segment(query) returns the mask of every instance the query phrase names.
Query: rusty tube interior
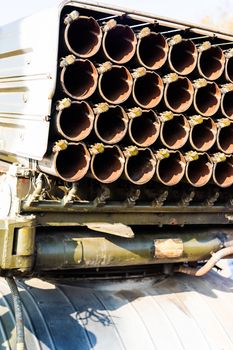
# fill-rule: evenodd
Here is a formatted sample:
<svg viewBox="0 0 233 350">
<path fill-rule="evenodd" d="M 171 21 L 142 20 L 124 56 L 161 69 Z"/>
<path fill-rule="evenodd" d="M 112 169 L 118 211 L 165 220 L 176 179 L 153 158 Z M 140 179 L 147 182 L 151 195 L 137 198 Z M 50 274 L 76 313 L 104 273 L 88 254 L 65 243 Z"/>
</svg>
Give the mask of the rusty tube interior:
<svg viewBox="0 0 233 350">
<path fill-rule="evenodd" d="M 184 175 L 185 169 L 185 160 L 183 155 L 178 151 L 174 152 L 170 152 L 168 158 L 165 158 L 161 160 L 158 160 L 156 168 L 156 175 L 158 180 L 162 183 L 167 186 L 173 186 L 179 183 L 182 179 Z"/>
<path fill-rule="evenodd" d="M 229 158 L 227 158 L 226 161 L 221 162 L 217 163 L 214 165 L 213 178 L 215 183 L 219 186 L 225 188 L 223 187 L 228 187 L 232 185 L 233 183 L 233 158 L 231 157 Z"/>
<path fill-rule="evenodd" d="M 210 149 L 214 144 L 216 140 L 217 132 L 217 127 L 213 120 L 210 118 L 206 119 L 205 118 L 201 124 L 197 124 L 192 127 L 191 126 L 190 137 L 190 143 L 193 148 L 198 151 L 203 152 L 204 152 Z"/>
<path fill-rule="evenodd" d="M 92 155 L 91 164 L 91 168 L 92 176 L 97 180 L 102 183 L 111 183 L 117 180 L 121 175 L 124 169 L 124 160 L 123 155 L 118 146 L 105 146 L 104 152 L 103 153 L 99 153 L 93 156 Z"/>
<path fill-rule="evenodd" d="M 101 113 L 96 116 L 94 126 L 96 134 L 100 140 L 108 144 L 112 144 L 120 142 L 124 137 L 127 131 L 128 119 L 127 115 L 124 110 L 121 106 L 110 106 L 108 111 Z"/>
<path fill-rule="evenodd" d="M 163 94 L 163 82 L 160 76 L 154 72 L 150 72 L 148 71 L 145 75 L 135 79 L 133 87 L 133 97 L 136 103 L 143 108 L 144 108 L 148 109 L 153 108 L 158 105 L 162 98 Z"/>
<path fill-rule="evenodd" d="M 231 123 L 230 125 L 219 129 L 218 131 L 217 140 L 217 145 L 218 149 L 227 154 L 229 154 L 233 153 L 233 124 Z"/>
<path fill-rule="evenodd" d="M 168 46 L 167 42 L 165 38 L 162 34 L 153 32 L 152 31 L 149 35 L 142 38 L 138 41 L 137 50 L 137 58 L 140 64 L 147 68 L 148 69 L 152 70 L 156 70 L 162 67 L 165 63 L 167 58 L 168 52 Z"/>
<path fill-rule="evenodd" d="M 130 157 L 126 159 L 125 168 L 125 174 L 128 180 L 133 183 L 137 185 L 142 185 L 150 181 L 154 175 L 155 171 L 155 159 L 153 154 L 151 150 L 147 148 L 148 149 L 140 149 L 137 155 Z"/>
<path fill-rule="evenodd" d="M 209 181 L 211 177 L 213 168 L 213 165 L 208 155 L 204 153 L 205 154 L 199 154 L 199 158 L 197 160 L 193 160 L 187 163 L 186 168 L 186 177 L 188 182 L 195 187 L 201 187 L 207 184 Z"/>
<path fill-rule="evenodd" d="M 64 36 L 65 36 L 65 42 L 68 49 L 76 55 L 83 58 L 87 58 L 95 55 L 98 51 L 101 45 L 102 33 L 101 29 L 96 20 L 93 17 L 81 16 L 78 19 L 67 25 Z"/>
<path fill-rule="evenodd" d="M 157 139 L 159 135 L 160 128 L 160 124 L 159 120 L 156 115 L 156 113 L 152 110 L 144 110 L 141 116 L 137 117 L 131 119 L 129 123 L 129 134 L 131 141 L 140 147 L 148 147 L 152 145 Z"/>
<path fill-rule="evenodd" d="M 213 82 L 214 83 L 209 83 L 205 86 L 199 88 L 195 90 L 194 99 L 194 107 L 197 112 L 203 116 L 207 117 L 211 116 L 217 112 L 219 108 L 221 100 L 221 93 L 220 89 L 217 84 Z"/>
<path fill-rule="evenodd" d="M 167 148 L 174 149 L 178 149 L 184 146 L 188 139 L 189 135 L 189 131 L 190 129 L 189 124 L 186 118 L 181 114 L 176 114 L 178 115 L 174 115 L 173 119 L 163 122 L 161 126 L 160 137 L 161 141 Z"/>
<path fill-rule="evenodd" d="M 224 115 L 230 119 L 233 120 L 233 91 L 229 91 L 222 95 L 221 104 L 221 110 L 223 114 Z"/>
<path fill-rule="evenodd" d="M 82 140 L 87 137 L 90 133 L 92 129 L 94 120 L 94 114 L 89 104 L 84 101 L 80 102 L 77 101 L 72 103 L 70 107 L 64 109 L 58 113 L 56 123 L 58 132 L 64 137 L 69 140 L 77 142 Z"/>
<path fill-rule="evenodd" d="M 233 56 L 231 57 L 227 59 L 226 58 L 225 69 L 225 76 L 228 81 L 232 83 L 233 83 Z"/>
<path fill-rule="evenodd" d="M 96 69 L 92 62 L 88 60 L 77 59 L 74 63 L 68 66 L 63 68 L 61 74 L 61 83 L 64 90 L 67 94 L 77 100 L 86 99 L 91 96 L 94 92 L 97 86 L 98 74 Z"/>
<path fill-rule="evenodd" d="M 171 82 L 166 84 L 164 94 L 164 98 L 166 106 L 169 109 L 176 113 L 182 113 L 188 110 L 192 103 L 194 91 L 192 84 L 188 78 L 186 77 L 179 77 L 178 80 Z"/>
<path fill-rule="evenodd" d="M 168 61 L 171 69 L 180 75 L 187 75 L 191 73 L 195 68 L 196 67 L 198 54 L 197 53 L 197 49 L 192 40 L 186 39 L 182 39 L 182 41 L 170 47 L 169 53 L 168 56 Z"/>
<path fill-rule="evenodd" d="M 137 39 L 133 31 L 129 26 L 125 25 L 118 24 L 109 30 L 104 34 L 103 41 L 103 49 L 104 53 L 108 59 L 115 63 L 119 64 L 123 64 L 129 61 L 133 57 L 136 50 Z"/>
<path fill-rule="evenodd" d="M 211 46 L 210 48 L 199 53 L 198 64 L 198 69 L 200 74 L 205 78 L 212 81 L 218 79 L 221 75 L 223 73 L 225 61 L 225 57 L 223 52 L 221 48 L 217 46 Z"/>
<path fill-rule="evenodd" d="M 101 97 L 105 99 L 108 102 L 114 104 L 118 104 L 122 103 L 128 99 L 131 93 L 133 81 L 133 79 L 127 68 L 123 66 L 113 66 L 111 70 L 107 71 L 100 76 L 99 81 L 99 90 Z"/>
<path fill-rule="evenodd" d="M 71 182 L 78 181 L 83 178 L 86 174 L 89 168 L 90 156 L 88 151 L 85 145 L 81 143 L 76 144 L 70 143 L 66 149 L 57 153 L 55 160 L 56 163 L 55 166 L 58 176 L 65 181 Z"/>
</svg>

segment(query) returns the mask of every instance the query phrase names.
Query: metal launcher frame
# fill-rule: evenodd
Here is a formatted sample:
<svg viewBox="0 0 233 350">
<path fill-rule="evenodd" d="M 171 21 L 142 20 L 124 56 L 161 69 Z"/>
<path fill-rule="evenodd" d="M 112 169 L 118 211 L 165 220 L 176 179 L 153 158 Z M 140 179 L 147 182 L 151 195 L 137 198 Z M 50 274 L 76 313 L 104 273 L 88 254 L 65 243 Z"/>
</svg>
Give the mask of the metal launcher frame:
<svg viewBox="0 0 233 350">
<path fill-rule="evenodd" d="M 155 270 L 155 264 L 172 264 L 178 272 L 197 273 L 184 266 L 176 267 L 180 263 L 207 261 L 215 252 L 222 251 L 221 256 L 231 256 L 233 209 L 232 130 L 233 100 L 231 96 L 233 88 L 233 36 L 146 14 L 92 3 L 69 1 L 58 7 L 0 28 L 0 172 L 0 266 L 2 275 L 37 275 L 55 273 L 93 271 L 97 274 L 106 268 L 122 271 L 139 268 L 145 272 L 149 267 Z"/>
</svg>

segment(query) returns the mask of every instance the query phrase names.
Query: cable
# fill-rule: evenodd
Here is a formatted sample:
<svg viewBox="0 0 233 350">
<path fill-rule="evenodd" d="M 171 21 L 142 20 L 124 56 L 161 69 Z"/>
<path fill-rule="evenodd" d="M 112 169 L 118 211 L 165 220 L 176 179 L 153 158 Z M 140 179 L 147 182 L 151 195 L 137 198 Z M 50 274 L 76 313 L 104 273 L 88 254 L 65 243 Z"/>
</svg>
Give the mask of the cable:
<svg viewBox="0 0 233 350">
<path fill-rule="evenodd" d="M 205 265 L 204 265 L 200 268 L 193 268 L 184 266 L 180 266 L 175 269 L 176 270 L 173 271 L 182 273 L 199 277 L 204 275 L 210 271 L 216 264 L 219 260 L 225 257 L 233 254 L 233 246 L 231 246 L 222 249 L 215 253 L 213 255 L 206 263 Z"/>
<path fill-rule="evenodd" d="M 13 277 L 5 277 L 7 283 L 10 289 L 13 301 L 14 307 L 15 316 L 16 328 L 16 350 L 25 350 L 25 342 L 24 329 L 24 325 L 22 307 L 21 301 L 19 293 L 17 286 Z"/>
</svg>

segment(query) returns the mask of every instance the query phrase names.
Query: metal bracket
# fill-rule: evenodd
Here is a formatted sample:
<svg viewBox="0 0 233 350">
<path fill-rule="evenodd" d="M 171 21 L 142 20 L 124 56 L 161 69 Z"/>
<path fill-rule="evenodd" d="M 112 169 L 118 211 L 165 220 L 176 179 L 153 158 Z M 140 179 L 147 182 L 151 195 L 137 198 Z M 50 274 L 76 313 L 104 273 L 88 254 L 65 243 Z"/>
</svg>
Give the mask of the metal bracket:
<svg viewBox="0 0 233 350">
<path fill-rule="evenodd" d="M 220 195 L 220 192 L 216 190 L 215 192 L 210 195 L 210 197 L 206 197 L 208 198 L 204 201 L 203 205 L 205 206 L 212 207 L 218 199 Z"/>
<path fill-rule="evenodd" d="M 181 201 L 179 203 L 180 206 L 189 206 L 192 200 L 194 199 L 195 195 L 195 191 L 189 191 L 188 193 L 184 193 L 182 196 Z"/>
<path fill-rule="evenodd" d="M 17 270 L 23 272 L 30 271 L 33 265 L 34 256 L 35 234 L 35 217 L 31 215 L 29 216 L 19 216 L 16 218 L 0 220 L 0 270 Z"/>
<path fill-rule="evenodd" d="M 131 188 L 126 200 L 125 201 L 126 206 L 131 207 L 135 206 L 136 202 L 139 198 L 141 193 L 140 189 L 136 188 Z"/>
<path fill-rule="evenodd" d="M 110 198 L 110 193 L 111 195 L 110 189 L 106 186 L 102 185 L 101 187 L 100 194 L 94 199 L 93 203 L 95 207 L 100 207 L 105 205 L 107 200 Z"/>
<path fill-rule="evenodd" d="M 157 197 L 152 201 L 151 205 L 154 207 L 159 207 L 163 206 L 165 201 L 166 201 L 167 198 L 169 193 L 168 190 L 163 190 L 161 191 L 160 191 Z"/>
</svg>

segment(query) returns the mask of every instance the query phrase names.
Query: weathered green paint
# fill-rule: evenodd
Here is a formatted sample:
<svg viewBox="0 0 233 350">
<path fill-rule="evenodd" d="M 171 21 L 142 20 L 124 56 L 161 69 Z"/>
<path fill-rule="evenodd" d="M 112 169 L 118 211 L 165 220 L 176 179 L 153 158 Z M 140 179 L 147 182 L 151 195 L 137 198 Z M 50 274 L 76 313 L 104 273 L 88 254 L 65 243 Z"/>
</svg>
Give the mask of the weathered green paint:
<svg viewBox="0 0 233 350">
<path fill-rule="evenodd" d="M 125 212 L 116 208 L 115 213 L 113 209 L 111 212 L 106 212 L 104 207 L 102 211 L 96 210 L 96 212 L 83 209 L 79 211 L 75 212 L 68 211 L 64 213 L 60 212 L 34 212 L 37 216 L 37 224 L 43 226 L 72 226 L 83 225 L 86 223 L 98 222 L 113 223 L 122 223 L 126 225 L 154 225 L 158 226 L 163 225 L 170 225 L 174 226 L 179 225 L 218 225 L 222 224 L 227 225 L 232 225 L 232 213 L 228 211 L 206 213 L 204 207 L 201 213 L 194 210 L 190 213 L 182 212 L 165 212 L 157 213 L 159 212 L 140 211 L 136 206 L 130 210 L 125 209 Z"/>
<path fill-rule="evenodd" d="M 224 232 L 216 230 L 213 232 L 206 230 L 183 233 L 175 232 L 166 232 L 146 233 L 142 231 L 135 234 L 135 238 L 130 239 L 96 233 L 79 228 L 75 233 L 74 229 L 71 231 L 58 229 L 52 233 L 47 233 L 45 228 L 37 235 L 36 242 L 37 252 L 35 264 L 35 270 L 40 271 L 45 270 L 70 269 L 102 267 L 127 266 L 178 262 L 203 260 L 209 258 L 212 253 L 222 248 L 225 240 L 233 239 L 232 232 Z M 178 257 L 173 258 L 165 257 L 161 259 L 156 258 L 156 240 L 176 239 L 183 243 L 183 253 Z"/>
<path fill-rule="evenodd" d="M 28 271 L 32 268 L 34 257 L 35 233 L 35 223 L 34 218 L 30 217 L 19 217 L 15 219 L 10 219 L 0 220 L 0 268 L 4 270 L 9 270 L 16 269 L 22 272 Z"/>
</svg>

